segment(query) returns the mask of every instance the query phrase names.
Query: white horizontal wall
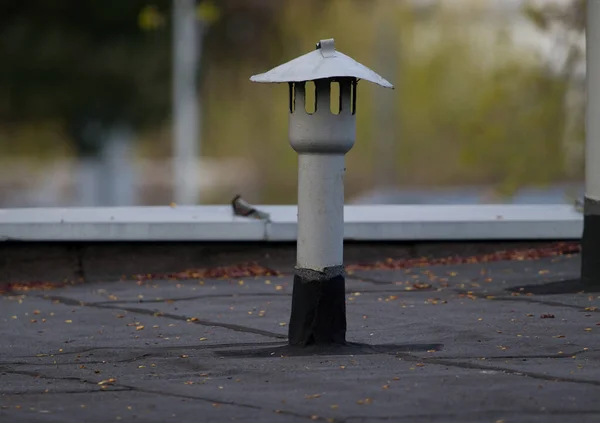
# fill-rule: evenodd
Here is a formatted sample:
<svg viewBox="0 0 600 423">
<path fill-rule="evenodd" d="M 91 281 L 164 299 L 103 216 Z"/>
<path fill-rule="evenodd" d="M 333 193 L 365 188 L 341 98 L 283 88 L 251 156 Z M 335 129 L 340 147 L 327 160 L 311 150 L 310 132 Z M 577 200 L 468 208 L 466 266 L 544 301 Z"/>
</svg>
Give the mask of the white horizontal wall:
<svg viewBox="0 0 600 423">
<path fill-rule="evenodd" d="M 271 214 L 271 221 L 264 221 L 234 216 L 230 206 L 179 206 L 175 207 L 59 208 L 0 209 L 0 241 L 22 241 L 296 241 L 297 206 L 256 206 L 261 210 Z M 563 205 L 345 205 L 345 239 L 364 241 L 475 240 L 544 240 L 579 239 L 582 232 L 582 215 L 571 206 Z"/>
</svg>

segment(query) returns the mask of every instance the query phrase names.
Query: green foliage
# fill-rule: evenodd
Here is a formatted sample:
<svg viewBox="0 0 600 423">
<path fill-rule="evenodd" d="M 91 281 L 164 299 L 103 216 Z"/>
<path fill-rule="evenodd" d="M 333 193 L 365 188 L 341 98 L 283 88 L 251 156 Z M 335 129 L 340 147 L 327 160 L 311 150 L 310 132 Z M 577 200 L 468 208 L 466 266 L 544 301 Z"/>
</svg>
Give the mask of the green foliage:
<svg viewBox="0 0 600 423">
<path fill-rule="evenodd" d="M 141 31 L 138 26 L 138 14 L 147 2 L 143 0 L 88 2 L 73 0 L 55 2 L 32 0 L 25 2 L 4 2 L 3 11 L 0 15 L 0 56 L 4 64 L 0 72 L 0 89 L 8 96 L 0 109 L 0 120 L 11 122 L 51 119 L 72 120 L 86 114 L 107 122 L 123 120 L 137 124 L 152 121 L 165 112 L 169 92 L 168 73 L 169 50 L 167 37 Z M 167 10 L 169 0 L 158 0 L 155 7 Z"/>
<path fill-rule="evenodd" d="M 171 110 L 171 68 L 172 0 L 110 0 L 96 1 L 64 0 L 60 1 L 32 0 L 25 2 L 2 0 L 0 19 L 0 81 L 0 123 L 9 124 L 54 120 L 61 122 L 65 130 L 85 152 L 96 150 L 101 139 L 97 136 L 92 139 L 85 134 L 90 124 L 105 128 L 118 122 L 140 127 L 156 127 L 164 123 Z M 203 61 L 225 63 L 260 58 L 263 50 L 249 47 L 267 44 L 265 38 L 273 35 L 275 7 L 260 1 L 223 0 L 217 3 L 207 0 L 199 0 L 197 17 L 202 20 L 206 37 Z"/>
</svg>

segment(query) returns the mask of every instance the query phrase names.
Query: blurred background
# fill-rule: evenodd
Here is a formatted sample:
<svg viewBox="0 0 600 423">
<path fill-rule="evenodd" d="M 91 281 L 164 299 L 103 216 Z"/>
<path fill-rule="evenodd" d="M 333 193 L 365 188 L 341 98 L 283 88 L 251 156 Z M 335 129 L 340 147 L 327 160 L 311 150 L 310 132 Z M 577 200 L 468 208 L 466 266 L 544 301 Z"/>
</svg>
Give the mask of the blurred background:
<svg viewBox="0 0 600 423">
<path fill-rule="evenodd" d="M 583 193 L 585 77 L 585 0 L 60 0 L 0 0 L 0 207 L 150 205 L 227 203 L 238 193 L 252 203 L 291 204 L 296 202 L 297 156 L 287 142 L 287 86 L 276 84 L 252 84 L 248 78 L 312 50 L 319 39 L 335 37 L 336 48 L 376 71 L 395 85 L 396 90 L 385 90 L 367 83 L 358 83 L 357 143 L 347 157 L 346 196 L 348 203 L 571 203 Z"/>
</svg>

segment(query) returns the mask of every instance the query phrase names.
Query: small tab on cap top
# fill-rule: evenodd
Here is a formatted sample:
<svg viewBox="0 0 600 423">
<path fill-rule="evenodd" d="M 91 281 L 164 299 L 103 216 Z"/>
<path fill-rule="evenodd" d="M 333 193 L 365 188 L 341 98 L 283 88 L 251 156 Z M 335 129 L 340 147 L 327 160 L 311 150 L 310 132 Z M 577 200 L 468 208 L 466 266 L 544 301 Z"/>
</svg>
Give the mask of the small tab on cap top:
<svg viewBox="0 0 600 423">
<path fill-rule="evenodd" d="M 334 39 L 332 37 L 331 39 L 321 40 L 317 44 L 317 49 L 321 50 L 321 53 L 323 57 L 330 57 L 334 55 L 335 51 Z"/>
</svg>

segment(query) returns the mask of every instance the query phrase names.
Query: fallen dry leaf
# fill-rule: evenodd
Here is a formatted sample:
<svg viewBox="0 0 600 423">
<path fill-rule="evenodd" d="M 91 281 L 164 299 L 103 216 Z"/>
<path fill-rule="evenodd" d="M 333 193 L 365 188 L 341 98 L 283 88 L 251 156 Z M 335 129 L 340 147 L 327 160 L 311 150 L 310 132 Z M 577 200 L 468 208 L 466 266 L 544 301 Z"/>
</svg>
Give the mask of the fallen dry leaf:
<svg viewBox="0 0 600 423">
<path fill-rule="evenodd" d="M 73 285 L 77 282 L 64 282 L 56 283 L 52 282 L 34 281 L 30 281 L 28 282 L 14 282 L 0 285 L 0 294 L 5 294 L 15 292 L 25 292 L 37 290 L 45 291 L 46 290 L 50 290 L 67 286 L 68 285 Z"/>
<path fill-rule="evenodd" d="M 105 385 L 112 384 L 116 383 L 117 380 L 114 378 L 108 378 L 110 379 L 103 380 L 99 382 L 98 381 L 98 385 Z"/>
<path fill-rule="evenodd" d="M 494 253 L 481 255 L 464 257 L 454 256 L 443 258 L 430 258 L 426 257 L 405 259 L 390 259 L 373 263 L 349 265 L 345 269 L 354 271 L 359 270 L 390 270 L 414 268 L 435 265 L 469 264 L 470 263 L 483 263 L 499 261 L 513 261 L 534 260 L 547 257 L 554 257 L 563 255 L 576 254 L 580 252 L 581 248 L 579 243 L 561 242 L 549 244 L 547 247 L 537 248 L 507 250 L 499 251 Z M 456 276 L 456 272 L 449 272 L 450 276 Z M 482 274 L 486 273 L 484 268 Z"/>
<path fill-rule="evenodd" d="M 191 269 L 180 272 L 165 274 L 142 274 L 134 275 L 134 278 L 139 281 L 158 279 L 183 280 L 194 279 L 203 279 L 236 278 L 264 276 L 280 276 L 279 272 L 261 265 L 255 262 L 250 263 L 202 269 Z"/>
</svg>

